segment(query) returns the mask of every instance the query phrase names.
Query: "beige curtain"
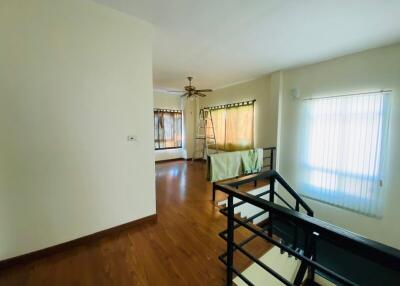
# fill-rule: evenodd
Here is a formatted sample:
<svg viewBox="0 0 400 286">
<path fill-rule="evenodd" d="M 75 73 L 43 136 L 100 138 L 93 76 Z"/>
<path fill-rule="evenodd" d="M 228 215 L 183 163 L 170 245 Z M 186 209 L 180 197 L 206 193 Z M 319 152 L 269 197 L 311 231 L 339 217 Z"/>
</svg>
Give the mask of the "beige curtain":
<svg viewBox="0 0 400 286">
<path fill-rule="evenodd" d="M 235 106 L 224 108 L 211 110 L 211 114 L 213 121 L 215 134 L 217 145 L 219 150 L 230 151 L 234 151 L 250 149 L 254 148 L 254 104 L 248 104 L 250 105 Z M 212 136 L 212 129 L 208 129 L 208 136 Z"/>
<path fill-rule="evenodd" d="M 235 107 L 231 107 L 227 108 L 226 113 L 226 125 L 225 148 L 226 151 L 233 151 L 250 149 L 254 148 L 253 122 L 254 114 L 253 110 L 255 105 L 251 104 L 252 105 L 247 105 Z"/>
<path fill-rule="evenodd" d="M 226 114 L 226 109 L 219 109 L 215 110 L 211 110 L 211 114 L 214 126 L 215 137 L 218 150 L 224 150 L 225 146 L 225 134 Z M 212 137 L 212 129 L 208 128 L 206 129 L 208 133 L 207 137 Z"/>
</svg>

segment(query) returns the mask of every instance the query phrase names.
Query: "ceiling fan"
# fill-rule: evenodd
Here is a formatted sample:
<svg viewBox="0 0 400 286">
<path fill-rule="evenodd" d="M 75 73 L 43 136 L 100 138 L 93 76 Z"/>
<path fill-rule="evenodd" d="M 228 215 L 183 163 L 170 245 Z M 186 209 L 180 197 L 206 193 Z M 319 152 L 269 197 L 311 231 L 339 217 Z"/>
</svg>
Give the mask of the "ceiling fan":
<svg viewBox="0 0 400 286">
<path fill-rule="evenodd" d="M 183 91 L 169 91 L 172 92 L 183 92 L 185 93 L 180 96 L 190 98 L 193 96 L 195 97 L 197 96 L 204 97 L 207 95 L 203 93 L 214 91 L 211 89 L 196 89 L 196 87 L 191 84 L 193 77 L 190 76 L 186 78 L 189 80 L 189 85 L 185 86 Z"/>
</svg>

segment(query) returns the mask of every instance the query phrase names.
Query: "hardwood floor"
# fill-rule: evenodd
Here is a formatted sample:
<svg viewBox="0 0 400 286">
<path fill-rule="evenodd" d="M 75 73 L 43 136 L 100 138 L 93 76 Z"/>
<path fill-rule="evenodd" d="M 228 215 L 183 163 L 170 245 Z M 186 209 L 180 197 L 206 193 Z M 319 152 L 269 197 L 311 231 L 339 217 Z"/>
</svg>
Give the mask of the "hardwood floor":
<svg viewBox="0 0 400 286">
<path fill-rule="evenodd" d="M 217 234 L 226 228 L 226 220 L 211 201 L 211 184 L 205 180 L 204 164 L 200 162 L 191 163 L 183 161 L 156 164 L 157 211 L 158 219 L 156 224 L 147 223 L 97 240 L 67 249 L 59 253 L 22 265 L 18 265 L 0 271 L 0 285 L 22 285 L 119 285 L 225 285 L 225 266 L 217 259 L 225 250 L 226 244 Z M 256 239 L 246 248 L 259 257 L 270 248 L 269 243 Z M 235 255 L 235 264 L 240 270 L 249 265 L 249 261 L 243 256 Z M 239 241 L 250 235 L 244 229 L 235 233 L 235 240 Z M 222 198 L 220 193 L 217 198 Z"/>
</svg>

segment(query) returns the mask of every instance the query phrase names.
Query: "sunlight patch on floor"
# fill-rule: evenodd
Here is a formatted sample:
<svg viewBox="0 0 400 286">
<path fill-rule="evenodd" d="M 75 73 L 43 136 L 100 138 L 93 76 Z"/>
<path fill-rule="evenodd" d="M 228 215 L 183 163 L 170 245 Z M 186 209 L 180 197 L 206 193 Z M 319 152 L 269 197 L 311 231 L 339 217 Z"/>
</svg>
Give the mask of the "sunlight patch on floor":
<svg viewBox="0 0 400 286">
<path fill-rule="evenodd" d="M 283 254 L 280 253 L 280 249 L 278 247 L 274 247 L 265 254 L 265 255 L 260 258 L 260 261 L 267 265 L 289 281 L 293 282 L 296 276 L 298 269 L 300 265 L 300 260 L 296 260 L 293 256 L 289 258 L 287 253 Z M 281 286 L 283 282 L 281 282 L 258 265 L 254 263 L 241 273 L 247 278 L 255 285 Z M 242 286 L 248 285 L 242 281 L 239 277 L 235 277 L 234 281 L 238 286 Z"/>
</svg>

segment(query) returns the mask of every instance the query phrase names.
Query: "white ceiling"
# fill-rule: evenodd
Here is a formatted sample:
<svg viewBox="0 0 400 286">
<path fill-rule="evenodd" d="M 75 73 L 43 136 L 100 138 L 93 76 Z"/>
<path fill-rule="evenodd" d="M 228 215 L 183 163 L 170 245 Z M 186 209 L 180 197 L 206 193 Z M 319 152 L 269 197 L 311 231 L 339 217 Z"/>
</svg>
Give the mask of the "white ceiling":
<svg viewBox="0 0 400 286">
<path fill-rule="evenodd" d="M 194 84 L 201 88 L 215 88 L 258 77 L 269 72 L 324 60 L 372 48 L 386 45 L 400 41 L 400 0 L 94 0 L 152 23 L 155 27 L 154 48 L 154 87 L 161 89 L 172 89 L 181 88 L 186 82 L 185 77 L 191 75 L 195 77 Z"/>
</svg>

